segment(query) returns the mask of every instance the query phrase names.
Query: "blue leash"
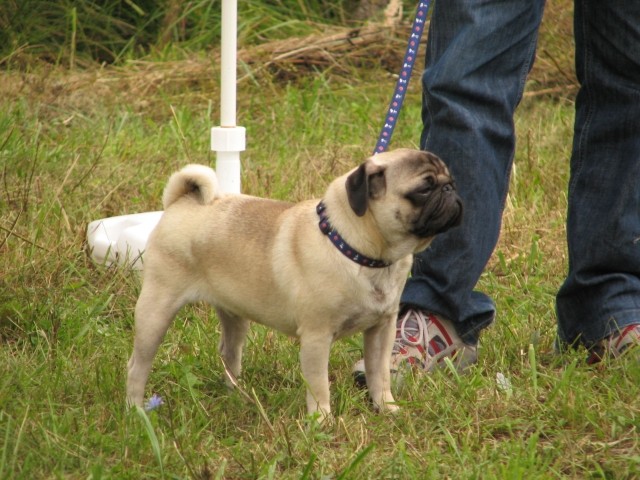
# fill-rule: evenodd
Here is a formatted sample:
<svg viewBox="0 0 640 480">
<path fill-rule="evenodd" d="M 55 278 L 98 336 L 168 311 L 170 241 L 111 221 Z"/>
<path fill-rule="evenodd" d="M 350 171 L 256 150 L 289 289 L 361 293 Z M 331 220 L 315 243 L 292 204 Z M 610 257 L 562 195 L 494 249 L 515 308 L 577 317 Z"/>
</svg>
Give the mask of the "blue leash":
<svg viewBox="0 0 640 480">
<path fill-rule="evenodd" d="M 389 144 L 404 100 L 415 61 L 420 42 L 424 29 L 431 0 L 420 0 L 418 7 L 405 54 L 402 68 L 387 112 L 386 117 L 373 153 L 374 155 L 385 151 Z"/>
</svg>

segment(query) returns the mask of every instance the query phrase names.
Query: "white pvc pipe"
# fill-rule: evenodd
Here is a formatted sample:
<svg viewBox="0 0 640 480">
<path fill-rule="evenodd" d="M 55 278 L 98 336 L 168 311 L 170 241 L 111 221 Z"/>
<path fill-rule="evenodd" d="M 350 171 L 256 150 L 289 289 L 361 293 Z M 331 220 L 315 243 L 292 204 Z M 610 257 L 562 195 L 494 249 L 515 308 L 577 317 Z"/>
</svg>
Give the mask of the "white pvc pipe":
<svg viewBox="0 0 640 480">
<path fill-rule="evenodd" d="M 217 154 L 216 168 L 215 170 L 220 190 L 226 193 L 241 193 L 241 175 L 240 152 L 236 151 L 228 152 L 218 151 Z"/>
<path fill-rule="evenodd" d="M 222 0 L 221 48 L 221 76 L 220 127 L 211 128 L 211 149 L 217 152 L 216 171 L 220 189 L 227 193 L 240 193 L 241 189 L 240 180 L 240 152 L 245 150 L 245 128 L 236 126 L 237 52 L 237 0 Z"/>
<path fill-rule="evenodd" d="M 221 15 L 222 20 L 221 29 L 221 109 L 220 118 L 222 127 L 236 127 L 236 99 L 237 63 L 236 59 L 237 55 L 237 0 L 222 0 Z"/>
</svg>

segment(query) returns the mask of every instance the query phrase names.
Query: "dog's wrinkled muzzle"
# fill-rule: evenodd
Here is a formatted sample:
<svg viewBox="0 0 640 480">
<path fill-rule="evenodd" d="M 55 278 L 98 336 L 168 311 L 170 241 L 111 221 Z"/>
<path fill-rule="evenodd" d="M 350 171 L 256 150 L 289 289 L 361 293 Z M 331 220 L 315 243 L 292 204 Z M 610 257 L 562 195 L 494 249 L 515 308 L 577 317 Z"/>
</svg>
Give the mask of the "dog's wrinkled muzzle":
<svg viewBox="0 0 640 480">
<path fill-rule="evenodd" d="M 424 238 L 430 237 L 444 232 L 461 224 L 463 213 L 463 206 L 462 201 L 453 187 L 449 188 L 443 188 L 440 194 L 432 196 L 424 205 L 416 222 L 415 227 L 412 233 L 419 237 Z"/>
</svg>

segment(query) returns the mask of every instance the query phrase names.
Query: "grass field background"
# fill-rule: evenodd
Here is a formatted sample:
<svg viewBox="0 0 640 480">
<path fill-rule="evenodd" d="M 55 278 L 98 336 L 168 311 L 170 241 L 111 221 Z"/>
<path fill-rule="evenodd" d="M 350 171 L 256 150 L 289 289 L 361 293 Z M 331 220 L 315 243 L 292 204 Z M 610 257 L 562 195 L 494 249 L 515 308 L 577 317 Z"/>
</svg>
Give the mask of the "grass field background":
<svg viewBox="0 0 640 480">
<path fill-rule="evenodd" d="M 554 296 L 566 270 L 564 225 L 575 84 L 572 71 L 571 12 L 567 1 L 548 5 L 536 64 L 516 118 L 518 144 L 501 239 L 478 287 L 493 296 L 499 309 L 496 323 L 482 335 L 479 364 L 462 377 L 449 370 L 408 378 L 394 393 L 403 410 L 394 417 L 373 412 L 364 393 L 352 384 L 350 368 L 362 353 L 360 335 L 336 344 L 330 360 L 334 422 L 319 426 L 304 417 L 304 388 L 294 341 L 260 327 L 252 327 L 244 357 L 243 394 L 226 390 L 217 349 L 219 330 L 213 314 L 204 304 L 183 309 L 155 360 L 147 392 L 161 394 L 166 404 L 149 414 L 124 408 L 125 365 L 132 346 L 133 311 L 140 284 L 131 269 L 95 265 L 89 258 L 85 239 L 87 223 L 98 218 L 160 209 L 161 193 L 169 174 L 189 161 L 213 165 L 216 157 L 209 150 L 209 128 L 218 124 L 219 97 L 217 49 L 204 49 L 216 39 L 181 34 L 179 21 L 171 26 L 168 37 L 156 33 L 154 48 L 112 43 L 107 60 L 72 42 L 73 24 L 67 23 L 59 43 L 37 48 L 15 34 L 0 61 L 0 479 L 271 478 L 526 478 L 639 478 L 640 369 L 636 358 L 586 368 L 584 351 L 553 354 L 555 331 Z M 361 162 L 372 151 L 395 82 L 393 62 L 353 62 L 337 55 L 332 66 L 292 64 L 264 69 L 257 63 L 242 63 L 238 88 L 238 124 L 247 127 L 247 151 L 242 154 L 243 192 L 293 201 L 320 195 L 330 180 Z M 338 13 L 327 21 L 297 8 L 294 21 L 255 2 L 256 9 L 242 18 L 240 45 L 247 48 L 306 34 L 325 34 L 345 22 Z M 392 147 L 416 147 L 421 127 L 419 75 L 415 75 L 394 138 Z M 385 45 L 369 46 L 372 52 L 404 43 L 397 31 Z M 263 15 L 270 12 L 273 22 L 261 29 Z M 311 12 L 323 4 L 298 3 Z"/>
</svg>

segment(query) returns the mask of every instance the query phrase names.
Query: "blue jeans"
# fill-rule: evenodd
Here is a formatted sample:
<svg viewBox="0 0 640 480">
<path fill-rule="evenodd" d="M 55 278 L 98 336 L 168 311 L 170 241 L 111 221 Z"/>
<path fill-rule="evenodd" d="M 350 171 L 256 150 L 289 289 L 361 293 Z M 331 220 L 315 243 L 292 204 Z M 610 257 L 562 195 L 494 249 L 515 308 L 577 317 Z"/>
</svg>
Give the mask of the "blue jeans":
<svg viewBox="0 0 640 480">
<path fill-rule="evenodd" d="M 402 302 L 431 311 L 452 320 L 465 343 L 477 343 L 478 333 L 494 320 L 496 306 L 486 294 L 473 290 L 497 243 L 513 159 L 515 142 L 513 114 L 521 99 L 527 74 L 533 63 L 544 1 L 443 0 L 434 5 L 423 76 L 423 130 L 420 147 L 438 154 L 450 166 L 466 208 L 462 225 L 436 238 L 431 247 L 415 257 L 412 274 L 403 293 Z M 640 323 L 640 2 L 625 0 L 575 0 L 576 67 L 581 87 L 577 98 L 567 226 L 570 269 L 557 297 L 558 334 L 565 343 L 582 342 L 588 346 L 630 323 Z"/>
</svg>

